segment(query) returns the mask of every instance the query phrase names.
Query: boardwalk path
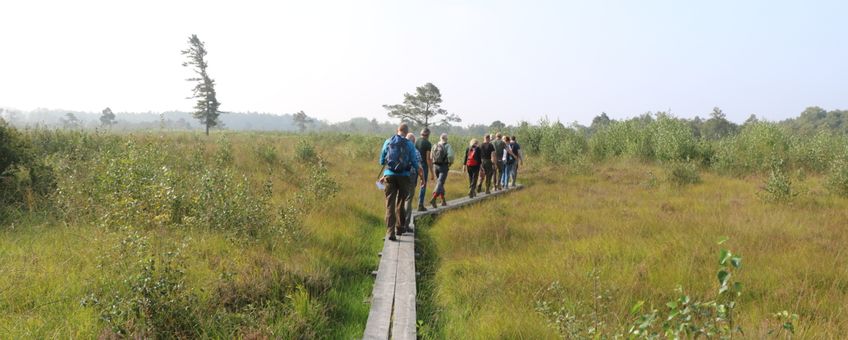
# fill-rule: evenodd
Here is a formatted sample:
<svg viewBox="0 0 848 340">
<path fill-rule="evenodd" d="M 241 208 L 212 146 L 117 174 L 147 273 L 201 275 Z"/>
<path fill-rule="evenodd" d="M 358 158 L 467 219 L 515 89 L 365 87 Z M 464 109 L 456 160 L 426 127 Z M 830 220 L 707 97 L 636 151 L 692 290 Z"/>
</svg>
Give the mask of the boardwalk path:
<svg viewBox="0 0 848 340">
<path fill-rule="evenodd" d="M 364 339 L 416 339 L 416 301 L 415 234 L 411 232 L 399 236 L 397 242 L 384 242 L 371 300 L 371 306 L 364 334 Z M 488 198 L 495 197 L 514 190 L 521 189 L 520 185 L 507 190 L 494 192 L 488 195 L 480 194 L 472 199 L 465 197 L 447 202 L 448 206 L 429 210 L 425 212 L 413 212 L 413 231 L 415 218 L 420 216 L 438 214 L 445 211 L 465 206 Z"/>
</svg>

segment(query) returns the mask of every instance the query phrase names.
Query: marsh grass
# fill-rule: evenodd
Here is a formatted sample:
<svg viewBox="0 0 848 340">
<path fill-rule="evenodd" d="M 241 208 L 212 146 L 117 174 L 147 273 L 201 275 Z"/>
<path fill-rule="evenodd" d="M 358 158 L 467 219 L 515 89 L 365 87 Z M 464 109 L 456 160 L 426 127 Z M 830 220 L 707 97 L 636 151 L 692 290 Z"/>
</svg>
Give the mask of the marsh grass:
<svg viewBox="0 0 848 340">
<path fill-rule="evenodd" d="M 13 209 L 0 232 L 0 335 L 16 338 L 97 338 L 120 334 L 149 337 L 179 335 L 188 337 L 357 338 L 363 333 L 373 280 L 369 273 L 376 268 L 385 230 L 382 193 L 373 188 L 382 137 L 335 134 L 290 135 L 269 133 L 215 133 L 210 138 L 191 133 L 106 134 L 77 131 L 36 130 L 27 132 L 43 159 L 55 168 L 58 189 L 40 210 Z M 448 199 L 467 194 L 466 179 L 457 166 L 448 178 Z M 132 236 L 144 242 L 146 246 L 122 250 Z M 162 305 L 173 298 L 175 309 Z"/>
<path fill-rule="evenodd" d="M 728 245 L 745 258 L 745 268 L 736 278 L 745 284 L 736 312 L 737 323 L 744 326 L 746 337 L 764 337 L 773 329 L 773 314 L 787 309 L 799 315 L 794 331 L 800 338 L 829 338 L 848 332 L 848 321 L 843 317 L 848 300 L 848 276 L 845 270 L 848 262 L 842 249 L 848 237 L 844 229 L 848 200 L 826 194 L 820 178 L 810 176 L 799 184 L 811 188 L 812 194 L 799 196 L 790 210 L 779 204 L 764 203 L 756 196 L 763 178 L 735 179 L 704 173 L 701 185 L 681 187 L 668 183 L 645 187 L 645 174 L 659 171 L 656 166 L 624 160 L 596 164 L 594 174 L 565 174 L 545 172 L 524 176 L 528 189 L 471 208 L 448 212 L 424 231 L 440 254 L 434 276 L 433 309 L 439 313 L 436 333 L 448 338 L 558 338 L 560 333 L 546 326 L 548 319 L 535 310 L 539 294 L 558 281 L 561 296 L 582 324 L 604 324 L 605 329 L 626 331 L 631 321 L 630 307 L 644 299 L 647 308 L 660 308 L 677 297 L 676 287 L 681 286 L 694 298 L 706 298 L 719 288 L 715 280 L 716 240 L 723 236 L 729 237 Z M 591 320 L 596 286 L 600 284 L 609 313 L 598 313 L 599 321 Z"/>
<path fill-rule="evenodd" d="M 54 168 L 56 193 L 36 199 L 32 209 L 16 204 L 0 231 L 0 334 L 13 338 L 95 338 L 125 333 L 155 338 L 163 330 L 189 337 L 246 338 L 356 338 L 362 335 L 369 307 L 368 302 L 385 230 L 383 194 L 374 188 L 381 136 L 334 134 L 217 133 L 208 138 L 192 133 L 107 134 L 99 132 L 36 130 L 27 132 L 39 158 Z M 527 189 L 442 216 L 420 225 L 421 275 L 419 302 L 419 334 L 425 338 L 556 338 L 560 335 L 536 303 L 557 282 L 551 296 L 566 302 L 563 317 L 577 327 L 614 332 L 632 323 L 629 311 L 636 302 L 645 301 L 645 308 L 660 308 L 677 297 L 678 284 L 695 299 L 715 292 L 715 239 L 729 236 L 729 247 L 745 257 L 746 266 L 737 276 L 746 286 L 739 300 L 737 320 L 753 338 L 766 335 L 775 323 L 791 321 L 796 335 L 805 338 L 835 337 L 848 331 L 844 315 L 848 299 L 848 262 L 843 253 L 848 201 L 839 195 L 844 170 L 831 161 L 839 138 L 828 136 L 796 141 L 770 125 L 754 126 L 727 141 L 708 143 L 688 138 L 684 125 L 668 116 L 655 123 L 636 120 L 615 125 L 588 140 L 558 124 L 523 139 L 532 152 L 518 179 Z M 759 199 L 768 177 L 760 160 L 785 155 L 788 171 L 806 171 L 790 183 L 799 193 L 788 206 Z M 113 304 L 125 311 L 150 309 L 137 298 L 154 291 L 140 283 L 147 279 L 163 283 L 161 292 L 182 308 L 155 322 L 155 314 L 105 320 Z M 701 181 L 699 185 L 676 185 L 656 159 L 675 163 L 692 156 L 686 170 L 694 168 Z M 467 195 L 468 181 L 458 161 L 448 176 L 447 199 Z M 135 252 L 118 252 L 124 241 L 135 234 L 148 245 Z M 451 140 L 460 153 L 466 144 L 461 140 Z M 820 172 L 833 169 L 829 180 Z"/>
</svg>

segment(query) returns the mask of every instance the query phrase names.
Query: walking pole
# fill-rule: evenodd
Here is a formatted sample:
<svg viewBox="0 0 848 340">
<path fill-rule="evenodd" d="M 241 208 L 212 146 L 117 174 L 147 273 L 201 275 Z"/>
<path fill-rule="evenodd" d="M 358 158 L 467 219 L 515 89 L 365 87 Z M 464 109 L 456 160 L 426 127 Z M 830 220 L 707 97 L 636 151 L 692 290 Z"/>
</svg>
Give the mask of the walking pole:
<svg viewBox="0 0 848 340">
<path fill-rule="evenodd" d="M 385 169 L 386 165 L 383 165 L 378 174 L 377 179 L 378 181 L 383 175 L 383 173 Z"/>
</svg>

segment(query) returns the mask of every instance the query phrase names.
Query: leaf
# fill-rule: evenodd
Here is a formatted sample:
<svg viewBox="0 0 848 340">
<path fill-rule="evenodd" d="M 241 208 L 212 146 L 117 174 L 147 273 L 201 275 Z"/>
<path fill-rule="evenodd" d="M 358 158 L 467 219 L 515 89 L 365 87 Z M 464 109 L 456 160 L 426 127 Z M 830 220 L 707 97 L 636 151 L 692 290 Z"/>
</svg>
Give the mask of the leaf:
<svg viewBox="0 0 848 340">
<path fill-rule="evenodd" d="M 721 270 L 717 273 L 717 277 L 719 281 L 719 282 L 722 286 L 726 286 L 727 281 L 728 277 L 729 279 L 730 273 L 725 270 Z"/>
<path fill-rule="evenodd" d="M 725 236 L 723 237 L 721 237 L 717 242 L 718 245 L 720 245 L 724 243 L 729 240 L 729 237 Z"/>
<path fill-rule="evenodd" d="M 742 258 L 739 256 L 733 256 L 731 259 L 731 264 L 734 268 L 738 268 L 737 269 L 741 267 Z"/>
<path fill-rule="evenodd" d="M 722 249 L 720 252 L 719 260 L 719 264 L 722 265 L 726 265 L 727 260 L 733 255 L 726 249 Z"/>
<path fill-rule="evenodd" d="M 671 301 L 666 303 L 666 306 L 673 310 L 677 308 L 677 303 L 673 301 Z"/>
<path fill-rule="evenodd" d="M 641 309 L 644 304 L 645 301 L 639 301 L 632 307 L 631 308 L 630 313 L 634 315 L 638 313 Z"/>
</svg>

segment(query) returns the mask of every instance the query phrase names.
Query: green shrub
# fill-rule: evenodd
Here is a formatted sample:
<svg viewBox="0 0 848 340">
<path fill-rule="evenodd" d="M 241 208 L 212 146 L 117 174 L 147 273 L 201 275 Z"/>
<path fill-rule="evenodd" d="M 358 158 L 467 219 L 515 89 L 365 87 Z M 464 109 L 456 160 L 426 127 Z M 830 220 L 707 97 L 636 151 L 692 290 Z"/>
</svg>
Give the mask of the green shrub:
<svg viewBox="0 0 848 340">
<path fill-rule="evenodd" d="M 304 139 L 301 139 L 296 143 L 295 148 L 295 156 L 298 161 L 305 163 L 309 163 L 315 161 L 317 158 L 317 153 L 312 143 Z"/>
<path fill-rule="evenodd" d="M 696 155 L 696 141 L 693 134 L 692 129 L 685 121 L 675 118 L 669 114 L 659 113 L 655 121 L 652 125 L 653 131 L 651 135 L 652 140 L 651 144 L 654 148 L 654 155 L 656 159 L 662 161 L 690 159 Z"/>
<path fill-rule="evenodd" d="M 268 143 L 261 143 L 254 146 L 254 155 L 260 160 L 268 166 L 272 167 L 279 163 L 279 157 L 275 148 L 272 144 Z"/>
<path fill-rule="evenodd" d="M 790 201 L 799 194 L 794 189 L 790 177 L 786 174 L 784 161 L 780 159 L 771 162 L 771 170 L 768 178 L 763 188 L 760 198 L 769 202 L 786 202 Z"/>
<path fill-rule="evenodd" d="M 194 338 L 200 335 L 200 316 L 195 308 L 198 298 L 197 294 L 185 284 L 185 260 L 181 258 L 179 251 L 156 252 L 151 249 L 148 238 L 132 231 L 122 242 L 106 267 L 123 277 L 117 286 L 107 281 L 99 282 L 100 288 L 83 299 L 82 305 L 97 309 L 101 318 L 114 333 L 122 337 L 143 338 Z"/>
<path fill-rule="evenodd" d="M 825 184 L 829 191 L 837 195 L 844 197 L 848 197 L 848 159 L 842 157 L 833 162 Z"/>
<path fill-rule="evenodd" d="M 668 167 L 668 178 L 670 182 L 678 186 L 682 186 L 690 184 L 696 184 L 701 182 L 698 166 L 694 162 L 686 161 L 674 161 Z"/>
<path fill-rule="evenodd" d="M 739 134 L 729 138 L 722 139 L 718 142 L 713 166 L 721 172 L 736 175 L 764 172 L 770 171 L 769 160 L 775 158 L 786 159 L 791 143 L 791 139 L 783 128 L 773 123 L 763 122 L 759 122 L 745 125 Z"/>
<path fill-rule="evenodd" d="M 647 161 L 655 160 L 655 140 L 654 136 L 656 128 L 654 128 L 655 120 L 652 115 L 649 113 L 644 115 L 624 121 L 614 121 L 597 131 L 592 136 L 589 141 L 589 146 L 592 154 L 595 159 L 604 159 L 617 156 L 625 156 L 632 157 Z"/>
<path fill-rule="evenodd" d="M 790 146 L 789 155 L 792 165 L 797 168 L 803 168 L 818 173 L 824 173 L 830 169 L 833 161 L 848 154 L 846 148 L 848 145 L 848 137 L 844 135 L 837 135 L 826 131 L 822 131 L 811 137 L 804 137 L 792 138 Z"/>
<path fill-rule="evenodd" d="M 585 138 L 576 131 L 557 122 L 551 125 L 544 124 L 536 129 L 540 132 L 541 138 L 541 142 L 539 151 L 547 161 L 556 164 L 570 164 L 581 161 L 581 157 L 588 149 L 588 144 Z"/>
<path fill-rule="evenodd" d="M 55 189 L 55 178 L 51 168 L 45 164 L 43 159 L 39 157 L 31 138 L 0 119 L 0 220 L 4 220 L 9 208 L 23 208 L 32 211 L 41 200 Z"/>
</svg>

